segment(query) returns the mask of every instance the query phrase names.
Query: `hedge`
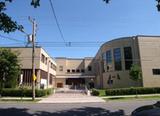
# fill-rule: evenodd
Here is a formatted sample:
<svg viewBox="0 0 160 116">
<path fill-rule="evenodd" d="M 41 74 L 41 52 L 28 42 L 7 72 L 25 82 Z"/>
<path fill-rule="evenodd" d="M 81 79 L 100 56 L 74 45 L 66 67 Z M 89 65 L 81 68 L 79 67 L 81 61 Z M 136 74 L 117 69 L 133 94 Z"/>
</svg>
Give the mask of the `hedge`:
<svg viewBox="0 0 160 116">
<path fill-rule="evenodd" d="M 95 96 L 99 96 L 100 92 L 98 90 L 94 89 L 93 90 L 92 88 L 91 95 Z"/>
<path fill-rule="evenodd" d="M 1 96 L 10 97 L 32 97 L 32 90 L 30 89 L 3 89 L 1 92 Z M 49 88 L 51 89 L 36 89 L 35 92 L 36 97 L 40 97 L 50 95 L 53 91 L 53 89 Z"/>
<path fill-rule="evenodd" d="M 139 87 L 134 87 L 130 88 L 126 88 L 114 89 L 107 89 L 105 92 L 106 96 L 112 95 L 110 96 L 119 95 L 128 95 L 143 94 L 151 94 L 160 93 L 160 87 L 149 88 Z"/>
</svg>

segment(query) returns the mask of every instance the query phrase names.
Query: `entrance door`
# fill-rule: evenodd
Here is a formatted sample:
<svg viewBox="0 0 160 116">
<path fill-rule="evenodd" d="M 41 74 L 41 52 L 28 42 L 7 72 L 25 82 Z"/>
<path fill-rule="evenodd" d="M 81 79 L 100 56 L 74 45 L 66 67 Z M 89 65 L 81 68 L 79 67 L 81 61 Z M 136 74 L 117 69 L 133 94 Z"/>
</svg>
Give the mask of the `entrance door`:
<svg viewBox="0 0 160 116">
<path fill-rule="evenodd" d="M 63 83 L 57 83 L 57 88 L 63 88 Z"/>
<path fill-rule="evenodd" d="M 70 78 L 66 79 L 66 85 L 71 85 L 71 86 L 74 90 L 75 88 L 78 89 L 82 89 L 83 86 L 84 88 L 85 83 L 85 79 L 83 78 Z"/>
</svg>

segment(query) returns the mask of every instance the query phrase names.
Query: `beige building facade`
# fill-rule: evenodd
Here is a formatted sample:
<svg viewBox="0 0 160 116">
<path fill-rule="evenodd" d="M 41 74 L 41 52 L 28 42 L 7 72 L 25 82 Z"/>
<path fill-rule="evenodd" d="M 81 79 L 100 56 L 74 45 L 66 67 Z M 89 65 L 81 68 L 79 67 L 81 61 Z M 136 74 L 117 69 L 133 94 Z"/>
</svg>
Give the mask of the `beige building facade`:
<svg viewBox="0 0 160 116">
<path fill-rule="evenodd" d="M 138 35 L 140 36 L 125 37 L 112 40 L 107 42 L 102 45 L 95 56 L 96 57 L 76 58 L 72 58 L 58 57 L 54 59 L 48 55 L 46 51 L 40 47 L 36 47 L 35 52 L 35 67 L 37 79 L 36 84 L 39 89 L 42 85 L 46 88 L 54 87 L 57 88 L 66 88 L 79 89 L 87 87 L 91 88 L 95 87 L 96 88 L 113 88 L 138 87 L 160 87 L 160 36 L 146 36 Z M 32 73 L 31 67 L 32 59 L 32 48 L 22 47 L 12 47 L 8 48 L 19 53 L 18 57 L 20 61 L 22 70 L 23 78 L 23 85 L 31 85 Z M 142 73 L 142 79 L 138 81 L 133 81 L 130 77 L 129 72 L 132 64 L 137 64 L 140 66 Z"/>
<path fill-rule="evenodd" d="M 95 82 L 95 68 L 93 62 L 93 58 L 76 59 L 70 58 L 58 57 L 60 58 L 56 58 L 57 68 L 56 83 L 56 87 L 61 88 L 63 87 L 66 88 L 80 89 L 85 87 L 86 86 L 93 87 Z"/>
<path fill-rule="evenodd" d="M 50 56 L 47 53 L 44 49 L 40 47 L 36 47 L 35 50 L 35 73 L 37 78 L 36 81 L 36 87 L 38 88 L 42 87 L 43 88 L 49 88 L 54 87 L 54 82 L 56 75 L 56 68 L 57 66 L 55 60 Z M 21 73 L 23 78 L 22 79 L 22 84 L 27 86 L 31 86 L 32 80 L 32 48 L 30 47 L 10 47 L 9 49 L 14 52 L 18 54 L 18 58 L 20 62 L 21 66 Z"/>
<path fill-rule="evenodd" d="M 141 36 L 126 37 L 117 39 L 104 43 L 100 48 L 98 52 L 95 57 L 95 63 L 96 67 L 98 67 L 96 71 L 96 87 L 99 88 L 120 88 L 137 86 L 148 87 L 159 87 L 160 85 L 160 37 L 158 36 L 143 36 L 139 35 Z M 142 79 L 139 81 L 134 81 L 130 79 L 129 71 L 132 64 L 137 64 L 140 66 L 142 73 Z"/>
</svg>

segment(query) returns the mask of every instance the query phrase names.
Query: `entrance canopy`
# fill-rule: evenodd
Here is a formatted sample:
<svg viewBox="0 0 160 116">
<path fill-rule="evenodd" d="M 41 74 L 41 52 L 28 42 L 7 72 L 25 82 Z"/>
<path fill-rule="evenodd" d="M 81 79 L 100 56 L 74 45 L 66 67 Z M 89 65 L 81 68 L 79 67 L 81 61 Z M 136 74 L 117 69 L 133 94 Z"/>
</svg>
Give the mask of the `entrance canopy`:
<svg viewBox="0 0 160 116">
<path fill-rule="evenodd" d="M 95 78 L 95 76 L 89 76 L 77 75 L 66 75 L 68 76 L 64 75 L 57 75 L 56 78 Z"/>
</svg>

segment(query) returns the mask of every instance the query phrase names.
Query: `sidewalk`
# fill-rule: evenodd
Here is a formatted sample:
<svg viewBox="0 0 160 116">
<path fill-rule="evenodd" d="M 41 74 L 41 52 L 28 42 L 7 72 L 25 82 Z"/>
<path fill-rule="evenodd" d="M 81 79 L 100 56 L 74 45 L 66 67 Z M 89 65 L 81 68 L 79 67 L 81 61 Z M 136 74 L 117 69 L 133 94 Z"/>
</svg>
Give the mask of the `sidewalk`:
<svg viewBox="0 0 160 116">
<path fill-rule="evenodd" d="M 119 95 L 117 96 L 103 96 L 100 98 L 117 98 L 121 97 L 124 98 L 122 97 L 126 98 L 131 97 L 135 97 L 137 95 Z M 141 97 L 152 96 L 150 97 L 155 96 L 160 96 L 160 94 L 142 94 L 144 95 L 137 94 L 138 97 Z"/>
<path fill-rule="evenodd" d="M 13 100 L 20 100 L 18 101 L 23 100 L 32 100 L 32 97 L 0 97 L 0 101 L 3 100 L 8 100 L 13 101 L 11 100 L 15 101 Z M 41 97 L 37 97 L 39 98 L 35 98 L 35 100 L 40 100 L 44 98 Z"/>
</svg>

